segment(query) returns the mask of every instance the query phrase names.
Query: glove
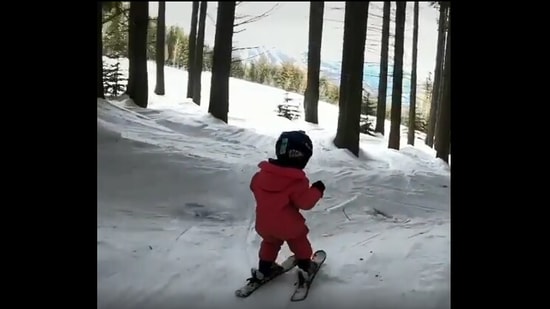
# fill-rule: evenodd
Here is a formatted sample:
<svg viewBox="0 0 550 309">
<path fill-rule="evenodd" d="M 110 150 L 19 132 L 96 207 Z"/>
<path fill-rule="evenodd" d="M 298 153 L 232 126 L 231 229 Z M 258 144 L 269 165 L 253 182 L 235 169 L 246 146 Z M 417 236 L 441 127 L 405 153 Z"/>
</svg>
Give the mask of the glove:
<svg viewBox="0 0 550 309">
<path fill-rule="evenodd" d="M 322 194 L 323 192 L 324 194 L 325 187 L 324 183 L 321 181 L 317 181 L 311 185 L 313 186 L 311 187 L 314 187 L 320 190 Z"/>
</svg>

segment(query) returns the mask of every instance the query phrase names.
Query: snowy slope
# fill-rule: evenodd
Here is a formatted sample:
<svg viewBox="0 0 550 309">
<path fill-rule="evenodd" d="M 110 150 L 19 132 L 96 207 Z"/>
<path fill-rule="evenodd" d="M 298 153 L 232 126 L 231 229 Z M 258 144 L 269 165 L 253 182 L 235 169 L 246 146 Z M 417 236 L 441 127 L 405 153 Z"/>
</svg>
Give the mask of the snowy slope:
<svg viewBox="0 0 550 309">
<path fill-rule="evenodd" d="M 149 63 L 151 106 L 147 109 L 138 108 L 129 101 L 108 102 L 98 99 L 98 308 L 271 308 L 290 307 L 344 308 L 361 306 L 367 308 L 448 308 L 450 300 L 450 188 L 448 167 L 423 146 L 405 147 L 400 151 L 388 150 L 385 138 L 362 136 L 362 154 L 358 160 L 332 145 L 337 113 L 335 106 L 320 103 L 320 126 L 278 118 L 271 110 L 282 98 L 285 91 L 238 80 L 231 79 L 230 125 L 224 124 L 205 113 L 207 106 L 199 107 L 185 100 L 186 73 L 166 67 L 166 97 L 154 96 L 154 64 Z M 273 155 L 274 142 L 280 130 L 299 128 L 306 129 L 314 141 L 314 155 L 306 170 L 312 181 L 322 179 L 327 187 L 325 198 L 311 211 L 304 212 L 310 227 L 313 247 L 327 250 L 329 256 L 305 302 L 289 303 L 295 275 L 290 273 L 258 291 L 247 299 L 237 299 L 232 292 L 248 278 L 250 268 L 256 265 L 259 240 L 253 230 L 254 203 L 248 185 L 258 162 Z M 205 73 L 203 81 L 203 102 L 208 102 L 209 74 Z M 280 255 L 280 261 L 290 253 L 285 245 Z"/>
</svg>

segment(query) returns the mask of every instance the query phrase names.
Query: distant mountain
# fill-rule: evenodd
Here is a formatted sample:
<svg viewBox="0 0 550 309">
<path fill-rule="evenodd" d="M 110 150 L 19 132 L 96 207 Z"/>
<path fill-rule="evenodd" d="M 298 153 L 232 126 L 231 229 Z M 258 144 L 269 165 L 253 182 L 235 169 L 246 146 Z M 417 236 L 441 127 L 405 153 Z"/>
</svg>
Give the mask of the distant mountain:
<svg viewBox="0 0 550 309">
<path fill-rule="evenodd" d="M 294 63 L 298 61 L 293 57 L 289 56 L 289 55 L 274 48 L 268 48 L 264 46 L 259 46 L 257 47 L 247 48 L 238 50 L 233 53 L 233 57 L 238 57 L 246 63 L 259 59 L 261 55 L 265 56 L 272 64 L 280 65 L 286 61 Z"/>
<path fill-rule="evenodd" d="M 289 62 L 307 69 L 307 52 L 303 52 L 298 56 L 292 56 L 275 48 L 268 48 L 263 46 L 234 51 L 234 57 L 240 57 L 246 63 L 259 59 L 262 54 L 273 64 L 280 65 L 284 62 Z M 379 63 L 365 63 L 363 79 L 363 85 L 366 91 L 377 97 L 379 80 Z M 341 61 L 331 61 L 321 60 L 321 74 L 328 78 L 331 82 L 340 83 Z M 403 103 L 407 106 L 409 102 L 410 84 L 410 72 L 404 71 L 403 82 Z M 393 69 L 391 61 L 388 70 L 388 87 L 387 96 L 391 101 L 392 85 L 392 79 Z"/>
</svg>

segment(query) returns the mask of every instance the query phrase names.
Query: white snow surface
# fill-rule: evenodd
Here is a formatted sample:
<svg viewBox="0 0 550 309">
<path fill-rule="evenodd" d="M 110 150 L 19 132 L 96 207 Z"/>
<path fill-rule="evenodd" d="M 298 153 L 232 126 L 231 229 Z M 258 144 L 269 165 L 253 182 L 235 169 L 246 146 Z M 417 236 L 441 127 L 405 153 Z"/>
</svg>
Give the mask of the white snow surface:
<svg viewBox="0 0 550 309">
<path fill-rule="evenodd" d="M 158 96 L 153 93 L 155 81 L 155 64 L 149 63 L 150 106 L 146 109 L 138 108 L 129 99 L 97 100 L 98 214 L 97 218 L 98 282 L 98 308 L 398 308 L 450 308 L 450 169 L 419 139 L 415 147 L 406 145 L 406 129 L 403 130 L 401 151 L 387 149 L 387 137 L 361 135 L 361 156 L 357 158 L 332 144 L 338 113 L 337 106 L 319 102 L 320 125 L 280 118 L 272 111 L 284 96 L 283 90 L 235 79 L 230 80 L 230 117 L 228 125 L 207 114 L 210 74 L 203 72 L 202 107 L 185 98 L 187 75 L 183 71 L 166 67 L 166 95 Z M 254 231 L 254 201 L 248 184 L 260 161 L 274 156 L 274 144 L 278 134 L 287 129 L 305 129 L 314 141 L 314 155 L 305 170 L 311 181 L 323 180 L 327 188 L 323 199 L 312 210 L 303 212 L 311 231 L 309 236 L 314 249 L 323 249 L 329 254 L 304 302 L 289 302 L 296 276 L 294 270 L 269 283 L 244 300 L 236 297 L 233 292 L 250 276 L 250 267 L 256 267 L 260 239 Z M 278 258 L 279 263 L 291 253 L 285 244 Z"/>
</svg>

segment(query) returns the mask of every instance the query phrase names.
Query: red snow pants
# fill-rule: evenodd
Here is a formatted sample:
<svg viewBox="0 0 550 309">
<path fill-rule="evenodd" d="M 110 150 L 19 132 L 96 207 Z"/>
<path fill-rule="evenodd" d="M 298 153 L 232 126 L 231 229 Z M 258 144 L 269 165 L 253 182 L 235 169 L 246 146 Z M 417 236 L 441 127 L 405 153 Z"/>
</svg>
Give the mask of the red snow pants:
<svg viewBox="0 0 550 309">
<path fill-rule="evenodd" d="M 289 248 L 295 255 L 296 259 L 310 259 L 313 253 L 311 245 L 307 237 L 307 232 L 298 237 L 291 239 L 284 240 L 274 237 L 270 235 L 260 235 L 262 238 L 262 240 L 259 252 L 259 256 L 260 260 L 269 261 L 274 262 L 275 261 L 282 246 L 285 241 L 286 241 Z"/>
</svg>

